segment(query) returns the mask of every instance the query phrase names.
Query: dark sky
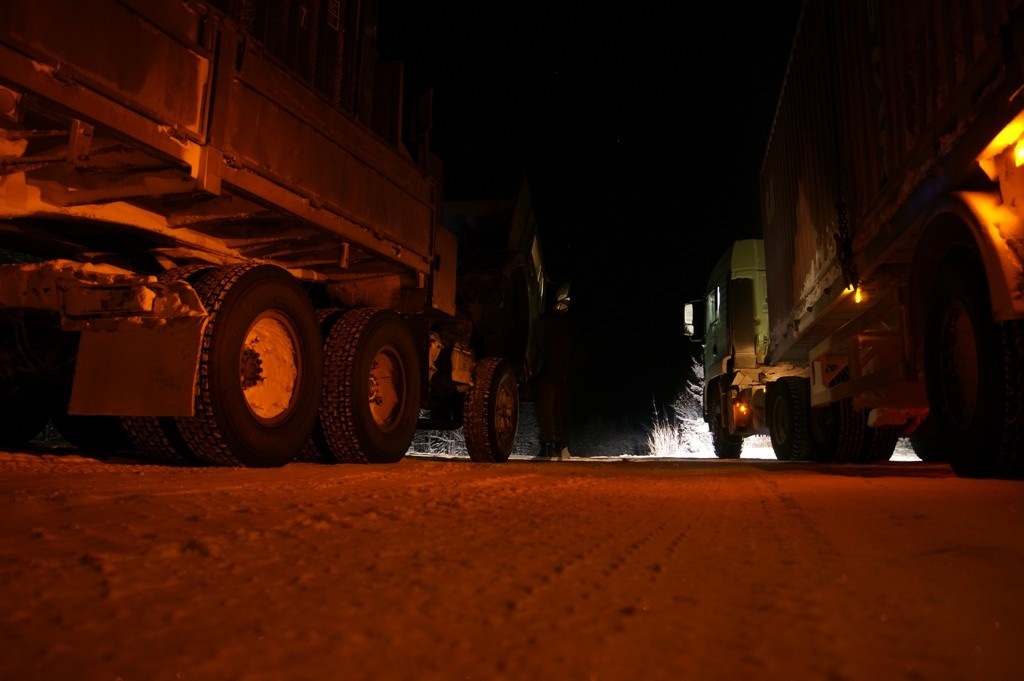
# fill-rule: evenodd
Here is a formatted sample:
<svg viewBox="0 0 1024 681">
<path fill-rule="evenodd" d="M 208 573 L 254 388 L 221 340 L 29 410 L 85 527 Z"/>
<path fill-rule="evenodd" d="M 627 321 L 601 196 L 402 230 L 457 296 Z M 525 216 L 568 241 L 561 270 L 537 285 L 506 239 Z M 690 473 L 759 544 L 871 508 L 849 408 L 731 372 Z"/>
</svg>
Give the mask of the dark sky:
<svg viewBox="0 0 1024 681">
<path fill-rule="evenodd" d="M 524 173 L 531 183 L 546 257 L 555 277 L 572 279 L 578 341 L 587 354 L 588 373 L 577 392 L 593 397 L 595 411 L 630 411 L 651 412 L 653 403 L 672 399 L 689 360 L 690 344 L 681 334 L 682 302 L 699 297 L 708 268 L 732 239 L 760 235 L 758 173 L 801 1 L 697 4 L 646 0 L 619 3 L 522 0 L 515 2 L 381 0 L 379 44 L 382 57 L 404 59 L 408 85 L 415 91 L 434 90 L 432 149 L 445 163 L 445 192 L 448 199 L 511 198 Z"/>
</svg>

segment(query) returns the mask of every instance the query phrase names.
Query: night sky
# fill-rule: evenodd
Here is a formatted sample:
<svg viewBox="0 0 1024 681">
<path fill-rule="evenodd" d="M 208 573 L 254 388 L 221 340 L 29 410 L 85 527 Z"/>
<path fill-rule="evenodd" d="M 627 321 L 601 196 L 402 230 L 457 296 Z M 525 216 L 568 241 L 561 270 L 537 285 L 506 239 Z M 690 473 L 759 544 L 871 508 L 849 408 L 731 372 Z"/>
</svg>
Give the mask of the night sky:
<svg viewBox="0 0 1024 681">
<path fill-rule="evenodd" d="M 449 200 L 512 198 L 524 174 L 531 184 L 547 265 L 555 278 L 572 280 L 577 345 L 587 361 L 574 395 L 586 395 L 585 415 L 634 420 L 673 400 L 690 362 L 691 343 L 681 334 L 682 303 L 700 297 L 707 271 L 731 240 L 760 235 L 758 175 L 801 1 L 698 5 L 640 0 L 632 2 L 452 1 L 439 3 L 381 0 L 378 38 L 382 58 L 403 59 L 411 92 L 434 91 L 431 148 L 445 163 L 445 195 Z"/>
</svg>

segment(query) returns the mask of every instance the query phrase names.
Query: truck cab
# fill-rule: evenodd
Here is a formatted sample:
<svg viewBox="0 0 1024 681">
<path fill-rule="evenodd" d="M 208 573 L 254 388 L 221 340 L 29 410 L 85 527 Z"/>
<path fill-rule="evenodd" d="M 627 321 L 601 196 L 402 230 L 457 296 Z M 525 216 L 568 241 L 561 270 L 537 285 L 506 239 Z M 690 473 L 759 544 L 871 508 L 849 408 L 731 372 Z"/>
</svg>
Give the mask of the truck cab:
<svg viewBox="0 0 1024 681">
<path fill-rule="evenodd" d="M 687 303 L 684 309 L 684 333 L 694 341 L 703 343 L 704 388 L 703 393 L 704 418 L 711 430 L 716 455 L 720 458 L 736 458 L 740 455 L 743 437 L 756 434 L 765 434 L 763 366 L 767 350 L 769 325 L 766 285 L 764 243 L 761 239 L 738 240 L 726 250 L 711 270 L 702 301 Z"/>
</svg>

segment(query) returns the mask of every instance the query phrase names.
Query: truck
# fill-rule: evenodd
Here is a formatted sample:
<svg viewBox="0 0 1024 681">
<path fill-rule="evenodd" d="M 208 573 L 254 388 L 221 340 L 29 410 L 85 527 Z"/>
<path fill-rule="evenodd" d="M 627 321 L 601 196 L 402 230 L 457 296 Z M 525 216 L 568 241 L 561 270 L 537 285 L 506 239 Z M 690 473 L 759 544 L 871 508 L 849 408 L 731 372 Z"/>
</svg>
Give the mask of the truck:
<svg viewBox="0 0 1024 681">
<path fill-rule="evenodd" d="M 769 321 L 764 240 L 759 238 L 738 239 L 728 247 L 711 268 L 702 300 L 685 304 L 684 312 L 684 335 L 702 344 L 702 412 L 710 432 L 715 456 L 724 459 L 740 458 L 745 438 L 755 435 L 769 435 L 765 414 L 765 389 L 768 384 L 785 376 L 799 376 L 802 370 L 799 365 L 768 363 Z"/>
<path fill-rule="evenodd" d="M 857 463 L 888 460 L 899 437 L 908 437 L 920 459 L 948 462 L 957 476 L 1024 479 L 1024 168 L 1024 3 L 1012 0 L 941 3 L 925 8 L 914 2 L 806 0 L 801 10 L 759 175 L 763 238 L 735 244 L 710 277 L 705 302 L 686 306 L 687 333 L 705 343 L 704 412 L 719 456 L 738 456 L 744 436 L 767 433 L 778 459 Z"/>
<path fill-rule="evenodd" d="M 278 2 L 267 0 L 52 0 L 3 0 L 0 4 L 0 448 L 22 447 L 50 423 L 74 446 L 109 448 L 116 443 L 146 461 L 176 465 L 279 467 L 291 461 L 393 463 L 405 456 L 417 428 L 461 429 L 472 461 L 507 461 L 518 425 L 520 393 L 531 379 L 531 344 L 545 277 L 528 190 L 522 193 L 515 225 L 490 253 L 461 252 L 458 236 L 444 227 L 443 163 L 430 151 L 430 93 L 406 102 L 402 64 L 378 56 L 377 0 Z M 497 264 L 496 277 L 469 276 L 484 263 Z"/>
</svg>

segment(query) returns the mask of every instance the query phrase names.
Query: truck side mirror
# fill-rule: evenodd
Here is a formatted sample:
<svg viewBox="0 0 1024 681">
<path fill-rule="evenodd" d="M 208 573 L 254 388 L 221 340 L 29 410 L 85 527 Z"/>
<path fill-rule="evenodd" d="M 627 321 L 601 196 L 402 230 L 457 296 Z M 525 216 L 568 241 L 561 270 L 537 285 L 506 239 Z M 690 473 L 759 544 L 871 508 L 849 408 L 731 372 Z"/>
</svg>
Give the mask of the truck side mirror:
<svg viewBox="0 0 1024 681">
<path fill-rule="evenodd" d="M 686 302 L 683 309 L 683 334 L 695 342 L 703 342 L 704 322 L 702 301 Z"/>
</svg>

